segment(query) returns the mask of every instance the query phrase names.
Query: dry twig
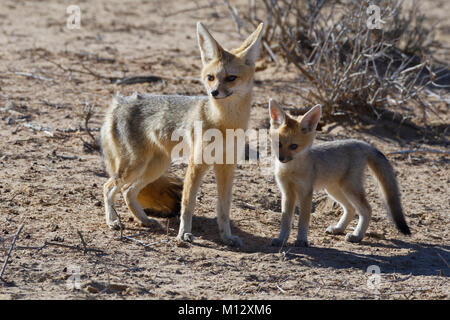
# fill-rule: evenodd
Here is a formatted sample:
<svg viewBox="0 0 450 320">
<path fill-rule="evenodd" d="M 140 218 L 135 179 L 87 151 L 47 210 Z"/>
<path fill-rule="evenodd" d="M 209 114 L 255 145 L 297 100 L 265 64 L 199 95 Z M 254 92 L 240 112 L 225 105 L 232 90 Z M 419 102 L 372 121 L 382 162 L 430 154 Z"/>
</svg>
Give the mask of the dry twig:
<svg viewBox="0 0 450 320">
<path fill-rule="evenodd" d="M 170 243 L 170 239 L 166 239 L 149 243 L 147 243 L 138 239 L 136 239 L 132 236 L 126 236 L 122 235 L 121 238 L 122 239 L 126 239 L 132 241 L 133 241 L 146 248 L 151 249 L 151 248 L 153 245 L 162 243 L 166 242 Z"/>
<path fill-rule="evenodd" d="M 40 251 L 49 246 L 54 246 L 66 248 L 86 252 L 84 253 L 91 252 L 95 252 L 99 254 L 105 254 L 104 250 L 99 249 L 86 247 L 87 248 L 81 248 L 80 246 L 76 245 L 74 246 L 60 243 L 45 241 L 43 245 L 41 246 L 17 246 L 16 249 L 19 250 L 35 250 Z"/>
<path fill-rule="evenodd" d="M 0 272 L 0 280 L 4 280 L 3 281 L 5 280 L 2 278 L 5 271 L 10 257 L 15 245 L 16 241 L 24 226 L 23 222 L 19 227 L 12 241 L 7 255 L 5 259 L 4 263 Z"/>
<path fill-rule="evenodd" d="M 87 251 L 87 246 L 82 234 L 81 231 L 77 230 L 77 233 L 79 236 L 84 249 L 84 253 L 88 252 Z"/>
<path fill-rule="evenodd" d="M 39 80 L 44 81 L 48 81 L 55 82 L 52 79 L 41 76 L 36 75 L 31 73 L 21 72 L 14 72 L 14 74 L 24 76 L 28 78 L 36 79 Z"/>
</svg>

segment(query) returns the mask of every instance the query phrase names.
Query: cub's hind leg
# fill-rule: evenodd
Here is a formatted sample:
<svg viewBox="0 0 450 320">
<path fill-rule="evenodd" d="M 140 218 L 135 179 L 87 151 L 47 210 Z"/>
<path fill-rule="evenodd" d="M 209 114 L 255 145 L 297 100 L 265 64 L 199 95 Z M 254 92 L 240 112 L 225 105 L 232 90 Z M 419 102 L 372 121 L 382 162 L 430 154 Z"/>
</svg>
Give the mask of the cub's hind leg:
<svg viewBox="0 0 450 320">
<path fill-rule="evenodd" d="M 343 234 L 348 225 L 354 217 L 356 212 L 355 209 L 351 203 L 347 198 L 344 193 L 339 186 L 335 186 L 327 188 L 327 192 L 330 197 L 334 200 L 340 204 L 343 209 L 343 214 L 339 221 L 336 225 L 332 225 L 327 228 L 326 232 L 330 234 Z"/>
<path fill-rule="evenodd" d="M 358 223 L 353 233 L 348 233 L 346 236 L 346 240 L 350 242 L 360 242 L 364 236 L 368 228 L 371 216 L 371 209 L 370 205 L 367 200 L 364 189 L 362 185 L 346 184 L 343 189 L 344 193 L 347 198 L 356 209 L 356 211 L 359 217 Z"/>
</svg>

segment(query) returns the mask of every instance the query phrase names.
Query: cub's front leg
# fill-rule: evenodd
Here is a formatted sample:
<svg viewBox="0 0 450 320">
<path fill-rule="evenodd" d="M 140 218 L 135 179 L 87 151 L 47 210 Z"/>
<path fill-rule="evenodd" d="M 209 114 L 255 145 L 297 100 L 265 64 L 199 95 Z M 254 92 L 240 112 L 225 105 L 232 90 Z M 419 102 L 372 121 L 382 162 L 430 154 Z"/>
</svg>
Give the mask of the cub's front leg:
<svg viewBox="0 0 450 320">
<path fill-rule="evenodd" d="M 292 183 L 288 183 L 278 180 L 278 184 L 280 188 L 282 199 L 281 205 L 282 207 L 282 213 L 280 231 L 278 238 L 274 238 L 271 242 L 271 246 L 275 246 L 280 247 L 287 242 L 292 226 L 292 220 L 296 202 L 296 193 L 294 187 Z"/>
<path fill-rule="evenodd" d="M 307 247 L 309 246 L 307 238 L 308 234 L 309 225 L 312 206 L 312 200 L 313 190 L 299 190 L 298 195 L 300 208 L 300 212 L 298 226 L 298 232 L 297 239 L 294 246 L 301 247 Z"/>
</svg>

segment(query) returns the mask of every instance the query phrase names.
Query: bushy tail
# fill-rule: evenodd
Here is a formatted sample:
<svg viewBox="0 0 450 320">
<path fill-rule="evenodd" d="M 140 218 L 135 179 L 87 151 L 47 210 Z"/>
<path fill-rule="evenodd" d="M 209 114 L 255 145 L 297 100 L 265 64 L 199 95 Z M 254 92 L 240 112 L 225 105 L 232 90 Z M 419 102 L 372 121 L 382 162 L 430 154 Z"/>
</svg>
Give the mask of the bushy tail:
<svg viewBox="0 0 450 320">
<path fill-rule="evenodd" d="M 406 235 L 410 235 L 411 233 L 404 216 L 400 200 L 400 194 L 393 168 L 385 156 L 377 149 L 373 148 L 368 158 L 369 166 L 380 183 L 388 208 L 388 213 L 390 217 L 399 231 Z"/>
<path fill-rule="evenodd" d="M 147 215 L 158 217 L 164 217 L 166 218 L 180 215 L 181 200 L 183 185 L 183 181 L 177 177 L 165 174 L 155 181 L 149 184 L 139 193 L 137 198 Z"/>
</svg>

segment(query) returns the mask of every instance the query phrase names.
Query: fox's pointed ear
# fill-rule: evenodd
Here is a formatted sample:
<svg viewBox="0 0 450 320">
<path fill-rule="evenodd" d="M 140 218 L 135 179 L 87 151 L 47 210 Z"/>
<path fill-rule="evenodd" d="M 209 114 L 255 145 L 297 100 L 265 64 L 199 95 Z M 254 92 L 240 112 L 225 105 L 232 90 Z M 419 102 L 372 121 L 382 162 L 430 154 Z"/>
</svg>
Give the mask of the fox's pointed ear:
<svg viewBox="0 0 450 320">
<path fill-rule="evenodd" d="M 275 100 L 271 99 L 269 101 L 269 108 L 270 122 L 271 126 L 277 127 L 281 126 L 285 123 L 286 117 L 285 113 Z"/>
<path fill-rule="evenodd" d="M 215 39 L 211 35 L 204 25 L 200 21 L 197 24 L 197 33 L 199 48 L 200 46 L 201 58 L 204 65 L 212 61 L 220 58 L 222 49 Z"/>
<path fill-rule="evenodd" d="M 321 116 L 321 107 L 320 105 L 316 105 L 304 115 L 301 119 L 299 124 L 302 132 L 304 133 L 308 133 L 316 130 L 319 121 Z"/>
<path fill-rule="evenodd" d="M 259 56 L 261 44 L 261 39 L 262 37 L 264 24 L 260 23 L 256 30 L 248 37 L 236 51 L 240 57 L 244 58 L 244 63 L 249 66 L 254 66 L 256 61 Z"/>
</svg>

